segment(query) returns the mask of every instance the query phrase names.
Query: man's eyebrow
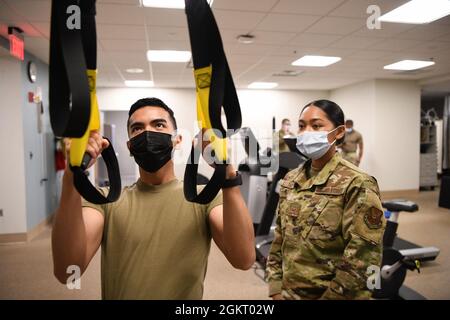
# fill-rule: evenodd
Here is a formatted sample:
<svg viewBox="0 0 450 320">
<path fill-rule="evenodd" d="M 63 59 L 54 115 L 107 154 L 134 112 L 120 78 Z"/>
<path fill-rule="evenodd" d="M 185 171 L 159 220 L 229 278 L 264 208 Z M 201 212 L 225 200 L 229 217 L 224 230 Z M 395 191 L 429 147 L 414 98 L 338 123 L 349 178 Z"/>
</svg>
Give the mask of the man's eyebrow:
<svg viewBox="0 0 450 320">
<path fill-rule="evenodd" d="M 132 122 L 130 125 L 130 129 L 131 128 L 138 125 L 143 126 L 144 126 L 144 123 L 139 121 L 134 121 L 136 122 Z"/>
<path fill-rule="evenodd" d="M 151 121 L 152 124 L 156 123 L 161 122 L 167 123 L 167 120 L 163 118 L 157 118 L 159 119 L 155 119 Z"/>
</svg>

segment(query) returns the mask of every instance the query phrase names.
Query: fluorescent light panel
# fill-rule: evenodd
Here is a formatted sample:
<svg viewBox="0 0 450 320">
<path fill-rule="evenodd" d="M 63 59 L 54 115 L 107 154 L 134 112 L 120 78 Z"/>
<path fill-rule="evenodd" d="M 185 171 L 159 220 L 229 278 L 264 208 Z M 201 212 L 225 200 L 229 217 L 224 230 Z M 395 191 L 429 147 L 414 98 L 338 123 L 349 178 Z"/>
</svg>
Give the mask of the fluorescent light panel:
<svg viewBox="0 0 450 320">
<path fill-rule="evenodd" d="M 183 0 L 142 0 L 142 3 L 144 7 L 168 8 L 171 9 L 184 9 L 185 7 L 185 1 Z M 214 0 L 208 0 L 209 5 L 212 6 Z"/>
<path fill-rule="evenodd" d="M 147 57 L 148 61 L 155 62 L 188 62 L 191 58 L 191 53 L 190 51 L 186 51 L 164 50 L 150 50 L 148 51 L 147 52 Z"/>
<path fill-rule="evenodd" d="M 152 87 L 154 86 L 154 82 L 152 81 L 132 80 L 126 80 L 125 83 L 126 86 L 129 87 Z"/>
<path fill-rule="evenodd" d="M 397 70 L 406 71 L 415 70 L 427 67 L 435 64 L 435 62 L 431 61 L 410 60 L 404 60 L 388 65 L 384 66 L 384 69 L 389 70 Z"/>
<path fill-rule="evenodd" d="M 423 24 L 432 22 L 450 14 L 450 0 L 411 0 L 403 5 L 383 15 L 379 19 L 379 21 L 388 22 L 414 24 Z"/>
<path fill-rule="evenodd" d="M 292 65 L 297 66 L 319 67 L 325 67 L 335 63 L 341 60 L 341 57 L 321 56 L 307 55 L 293 62 Z"/>
<path fill-rule="evenodd" d="M 272 82 L 253 82 L 247 87 L 250 89 L 272 89 L 278 86 L 278 83 Z"/>
</svg>

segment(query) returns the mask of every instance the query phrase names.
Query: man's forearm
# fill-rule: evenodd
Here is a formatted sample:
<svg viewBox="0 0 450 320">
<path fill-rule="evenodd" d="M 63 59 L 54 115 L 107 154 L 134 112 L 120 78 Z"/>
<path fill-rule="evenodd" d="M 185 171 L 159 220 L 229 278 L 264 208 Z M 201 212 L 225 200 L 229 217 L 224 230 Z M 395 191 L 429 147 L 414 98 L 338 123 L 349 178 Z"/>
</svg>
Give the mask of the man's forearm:
<svg viewBox="0 0 450 320">
<path fill-rule="evenodd" d="M 79 267 L 82 273 L 85 269 L 86 243 L 86 236 L 85 227 L 82 215 L 81 197 L 73 184 L 73 176 L 69 169 L 64 174 L 62 191 L 59 208 L 56 211 L 52 233 L 52 246 L 54 269 L 54 273 L 60 282 L 65 282 L 69 275 L 66 272 L 68 266 L 75 265 Z"/>
<path fill-rule="evenodd" d="M 254 234 L 253 225 L 247 208 L 238 187 L 223 189 L 223 227 L 224 243 L 228 253 L 228 257 L 233 266 L 240 269 L 249 269 L 255 261 Z"/>
</svg>

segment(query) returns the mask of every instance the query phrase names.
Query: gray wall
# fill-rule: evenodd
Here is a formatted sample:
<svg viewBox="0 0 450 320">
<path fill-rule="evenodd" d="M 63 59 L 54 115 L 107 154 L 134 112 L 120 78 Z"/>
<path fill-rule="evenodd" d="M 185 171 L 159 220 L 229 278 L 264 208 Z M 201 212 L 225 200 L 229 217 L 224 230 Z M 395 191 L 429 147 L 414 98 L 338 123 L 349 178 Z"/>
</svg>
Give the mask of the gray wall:
<svg viewBox="0 0 450 320">
<path fill-rule="evenodd" d="M 44 220 L 55 210 L 57 201 L 56 196 L 56 176 L 54 158 L 54 136 L 51 129 L 49 115 L 49 101 L 48 94 L 49 88 L 48 69 L 48 65 L 44 63 L 32 55 L 26 54 L 24 61 L 21 66 L 22 88 L 22 103 L 24 130 L 24 141 L 25 165 L 27 213 L 27 229 L 29 230 Z M 44 112 L 42 116 L 42 130 L 40 134 L 38 131 L 38 106 L 33 102 L 28 102 L 28 92 L 35 92 L 37 87 L 41 87 Z M 36 65 L 37 69 L 37 80 L 34 84 L 28 80 L 27 65 L 29 61 L 33 61 Z"/>
<path fill-rule="evenodd" d="M 48 82 L 48 65 L 43 62 L 31 54 L 25 53 L 25 57 L 24 61 L 20 62 L 20 96 L 19 100 L 19 105 L 13 107 L 21 109 L 23 126 L 22 130 L 23 138 L 23 151 L 25 171 L 25 190 L 15 190 L 26 194 L 26 210 L 27 230 L 31 229 L 43 221 L 55 211 L 57 203 L 56 194 L 56 176 L 54 160 L 54 136 L 51 129 L 49 117 Z M 36 92 L 37 87 L 41 87 L 44 110 L 42 117 L 42 132 L 38 133 L 38 106 L 33 102 L 28 102 L 28 92 Z M 28 80 L 27 65 L 30 60 L 36 64 L 37 70 L 37 80 L 34 84 Z M 9 43 L 3 37 L 0 45 L 5 48 L 9 49 Z M 18 86 L 15 83 L 10 86 Z M 44 183 L 43 179 L 48 179 Z M 22 165 L 18 163 L 15 165 Z"/>
</svg>

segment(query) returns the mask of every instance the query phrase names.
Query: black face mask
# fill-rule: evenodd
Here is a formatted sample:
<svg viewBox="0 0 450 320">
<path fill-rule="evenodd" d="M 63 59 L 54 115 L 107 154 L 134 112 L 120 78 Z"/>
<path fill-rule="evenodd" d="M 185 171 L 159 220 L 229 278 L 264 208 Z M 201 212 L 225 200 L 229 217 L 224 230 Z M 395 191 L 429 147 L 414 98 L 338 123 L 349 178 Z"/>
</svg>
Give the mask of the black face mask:
<svg viewBox="0 0 450 320">
<path fill-rule="evenodd" d="M 167 163 L 171 158 L 171 154 L 173 149 L 172 140 L 172 135 L 165 133 L 150 131 L 145 131 L 130 139 L 130 152 L 134 157 L 137 164 L 146 171 L 152 173 L 157 171 Z"/>
</svg>

